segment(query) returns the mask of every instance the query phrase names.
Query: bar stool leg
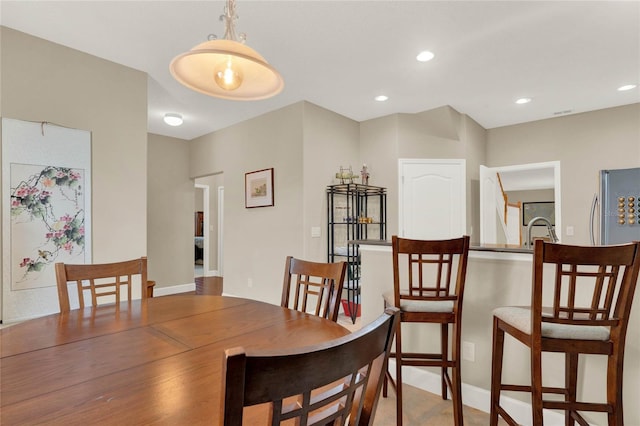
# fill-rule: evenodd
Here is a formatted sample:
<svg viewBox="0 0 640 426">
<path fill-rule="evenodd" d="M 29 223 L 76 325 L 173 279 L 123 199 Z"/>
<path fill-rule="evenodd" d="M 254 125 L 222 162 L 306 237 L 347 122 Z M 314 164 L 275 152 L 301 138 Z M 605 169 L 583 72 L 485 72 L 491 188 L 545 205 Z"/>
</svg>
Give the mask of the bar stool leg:
<svg viewBox="0 0 640 426">
<path fill-rule="evenodd" d="M 388 361 L 385 366 L 385 373 L 383 378 L 382 397 L 386 398 L 388 395 L 388 374 L 389 376 L 388 367 Z"/>
<path fill-rule="evenodd" d="M 447 374 L 447 367 L 444 363 L 448 360 L 448 324 L 444 322 L 441 326 L 441 355 L 443 364 L 441 368 L 441 391 L 442 399 L 446 400 L 448 387 L 445 378 Z"/>
<path fill-rule="evenodd" d="M 396 397 L 397 415 L 396 426 L 402 426 L 403 422 L 402 395 L 402 355 L 401 332 L 401 327 L 402 323 L 400 322 L 397 329 L 395 339 L 396 345 L 395 349 L 396 359 L 396 379 L 395 383 Z"/>
<path fill-rule="evenodd" d="M 623 357 L 618 350 L 614 350 L 614 353 L 608 357 L 607 376 L 607 403 L 612 406 L 612 411 L 608 415 L 608 426 L 624 426 L 623 402 L 622 399 L 623 363 Z"/>
<path fill-rule="evenodd" d="M 452 367 L 451 381 L 452 385 L 452 397 L 454 417 L 454 425 L 461 426 L 464 424 L 463 417 L 463 406 L 462 401 L 460 365 L 461 365 L 460 357 L 461 353 L 460 351 L 461 345 L 461 331 L 458 323 L 453 323 L 454 340 L 452 346 L 452 356 L 454 363 L 454 367 Z"/>
<path fill-rule="evenodd" d="M 400 336 L 400 331 L 402 328 L 402 322 L 400 322 L 396 331 L 396 426 L 402 426 L 402 340 Z"/>
<path fill-rule="evenodd" d="M 498 422 L 498 410 L 500 398 L 501 381 L 504 346 L 504 331 L 498 327 L 498 319 L 494 317 L 493 324 L 493 340 L 492 359 L 491 382 L 490 407 L 490 426 L 497 426 Z"/>
<path fill-rule="evenodd" d="M 532 342 L 531 349 L 531 387 L 532 409 L 532 426 L 543 426 L 543 405 L 542 401 L 543 397 L 542 392 L 542 363 L 540 343 Z"/>
<path fill-rule="evenodd" d="M 577 399 L 577 385 L 578 353 L 565 353 L 565 386 L 567 393 L 565 400 L 570 402 L 575 403 Z M 575 426 L 575 421 L 572 415 L 572 411 L 568 409 L 565 413 L 565 426 Z"/>
</svg>

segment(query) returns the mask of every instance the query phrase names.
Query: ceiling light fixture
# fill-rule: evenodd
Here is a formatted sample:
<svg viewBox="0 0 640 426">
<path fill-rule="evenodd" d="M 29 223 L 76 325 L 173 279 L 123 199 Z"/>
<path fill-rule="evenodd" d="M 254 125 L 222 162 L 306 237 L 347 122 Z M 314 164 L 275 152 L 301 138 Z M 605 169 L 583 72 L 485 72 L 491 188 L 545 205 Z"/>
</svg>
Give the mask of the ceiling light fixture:
<svg viewBox="0 0 640 426">
<path fill-rule="evenodd" d="M 163 119 L 165 123 L 171 126 L 179 126 L 183 124 L 183 119 L 182 115 L 175 113 L 166 113 Z"/>
<path fill-rule="evenodd" d="M 378 95 L 373 99 L 379 102 L 383 102 L 387 100 L 388 100 L 388 96 L 384 95 Z"/>
<path fill-rule="evenodd" d="M 628 85 L 624 85 L 618 88 L 617 90 L 620 91 L 627 91 L 633 89 L 637 87 L 638 86 L 634 84 L 630 84 Z"/>
<path fill-rule="evenodd" d="M 170 65 L 170 72 L 176 80 L 187 87 L 198 92 L 215 97 L 233 100 L 256 100 L 269 98 L 281 92 L 284 86 L 282 76 L 259 54 L 251 48 L 245 45 L 246 35 L 241 32 L 237 38 L 235 31 L 236 11 L 235 0 L 228 0 L 223 13 L 219 18 L 225 22 L 225 31 L 224 38 L 219 40 L 215 35 L 210 35 L 209 40 L 196 46 L 189 51 L 174 58 Z"/>
<path fill-rule="evenodd" d="M 416 56 L 416 60 L 420 61 L 421 62 L 425 62 L 429 61 L 433 59 L 435 55 L 432 52 L 428 51 L 422 51 Z"/>
<path fill-rule="evenodd" d="M 533 100 L 530 98 L 526 98 L 526 97 L 524 98 L 520 98 L 515 101 L 516 104 L 525 104 L 530 102 Z"/>
</svg>

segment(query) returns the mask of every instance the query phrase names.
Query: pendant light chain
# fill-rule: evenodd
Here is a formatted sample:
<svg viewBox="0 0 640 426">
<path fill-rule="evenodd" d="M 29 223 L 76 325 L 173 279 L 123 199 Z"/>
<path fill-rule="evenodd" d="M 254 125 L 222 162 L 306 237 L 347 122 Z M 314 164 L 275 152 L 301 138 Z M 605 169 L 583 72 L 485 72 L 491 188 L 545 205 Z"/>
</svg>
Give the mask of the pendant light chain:
<svg viewBox="0 0 640 426">
<path fill-rule="evenodd" d="M 213 34 L 209 34 L 208 41 L 199 44 L 190 50 L 175 57 L 170 64 L 170 72 L 177 81 L 191 89 L 207 95 L 224 99 L 237 100 L 255 100 L 266 99 L 278 94 L 283 90 L 284 84 L 282 77 L 278 71 L 272 66 L 257 52 L 245 44 L 246 36 L 243 32 L 236 34 L 235 25 L 238 18 L 236 11 L 236 0 L 227 0 L 223 14 L 218 18 L 224 22 L 225 29 L 224 38 L 219 39 Z"/>
<path fill-rule="evenodd" d="M 244 44 L 246 40 L 246 33 L 241 33 L 237 37 L 235 30 L 235 22 L 238 18 L 236 11 L 236 0 L 228 0 L 224 10 L 224 14 L 220 16 L 220 20 L 225 22 L 225 33 L 223 38 L 229 40 L 237 41 Z"/>
</svg>

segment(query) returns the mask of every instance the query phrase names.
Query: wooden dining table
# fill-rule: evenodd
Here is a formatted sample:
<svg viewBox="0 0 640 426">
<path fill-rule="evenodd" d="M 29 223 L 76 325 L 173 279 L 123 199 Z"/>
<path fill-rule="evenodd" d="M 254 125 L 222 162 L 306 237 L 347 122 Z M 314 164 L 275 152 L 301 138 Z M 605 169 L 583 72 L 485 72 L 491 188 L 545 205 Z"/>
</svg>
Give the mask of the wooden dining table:
<svg viewBox="0 0 640 426">
<path fill-rule="evenodd" d="M 4 426 L 41 424 L 194 425 L 199 424 L 218 425 L 221 415 L 223 357 L 225 349 L 241 346 L 247 349 L 279 349 L 300 347 L 325 341 L 346 335 L 350 332 L 334 322 L 271 304 L 242 298 L 202 295 L 174 295 L 70 311 L 30 320 L 0 330 L 0 424 Z"/>
</svg>

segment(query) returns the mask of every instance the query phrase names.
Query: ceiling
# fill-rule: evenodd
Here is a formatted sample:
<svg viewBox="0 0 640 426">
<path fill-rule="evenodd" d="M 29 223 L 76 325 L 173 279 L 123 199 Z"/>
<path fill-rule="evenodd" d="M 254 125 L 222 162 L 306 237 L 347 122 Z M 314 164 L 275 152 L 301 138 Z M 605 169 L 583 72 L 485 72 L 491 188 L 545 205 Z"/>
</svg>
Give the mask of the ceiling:
<svg viewBox="0 0 640 426">
<path fill-rule="evenodd" d="M 224 27 L 218 19 L 224 8 L 224 1 L 0 1 L 0 24 L 148 73 L 148 132 L 189 140 L 304 99 L 355 120 L 362 121 L 395 113 L 415 113 L 447 105 L 468 115 L 486 129 L 640 102 L 639 88 L 620 93 L 618 86 L 640 83 L 640 1 L 491 1 L 253 1 L 237 0 L 237 31 L 247 33 L 247 45 L 255 49 L 284 76 L 285 88 L 278 96 L 262 101 L 231 101 L 212 98 L 181 86 L 170 75 L 169 64 L 175 56 L 206 40 L 211 32 L 223 37 Z M 179 127 L 170 127 L 161 121 L 165 112 L 181 113 L 186 121 Z M 431 62 L 419 63 L 414 58 L 421 50 L 431 50 L 436 56 Z M 520 97 L 532 97 L 530 104 L 518 105 L 513 102 Z M 380 93 L 389 96 L 388 102 L 377 102 L 372 99 Z"/>
</svg>

